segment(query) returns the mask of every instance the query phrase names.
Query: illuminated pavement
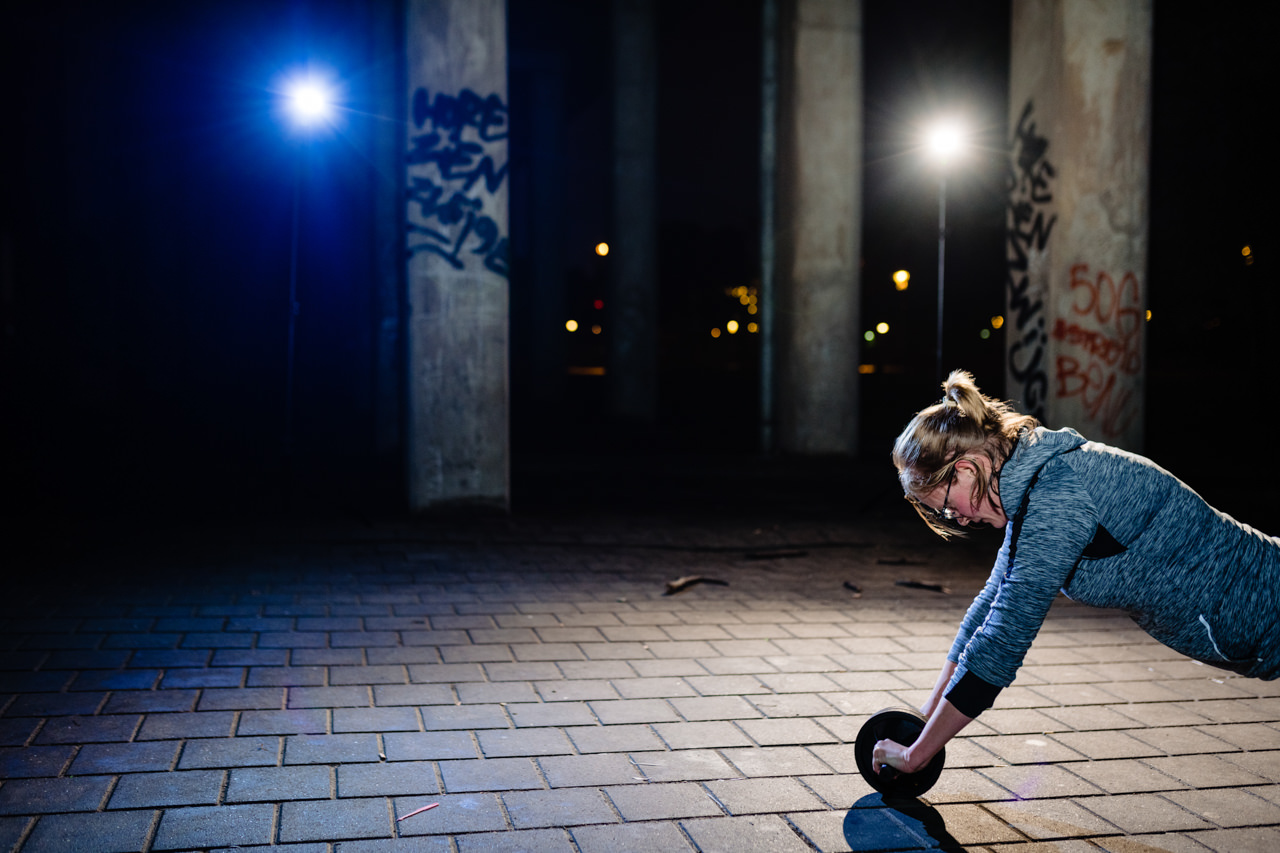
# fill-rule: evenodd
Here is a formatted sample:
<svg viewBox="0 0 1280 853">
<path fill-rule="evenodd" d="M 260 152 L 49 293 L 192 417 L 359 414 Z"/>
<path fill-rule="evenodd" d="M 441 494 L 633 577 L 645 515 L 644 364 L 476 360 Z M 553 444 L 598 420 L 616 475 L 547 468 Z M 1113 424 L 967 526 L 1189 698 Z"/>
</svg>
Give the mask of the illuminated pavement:
<svg viewBox="0 0 1280 853">
<path fill-rule="evenodd" d="M 985 577 L 989 542 L 944 546 L 896 502 L 847 522 L 580 517 L 460 524 L 223 532 L 197 547 L 156 548 L 145 566 L 114 563 L 88 581 L 49 577 L 55 588 L 6 602 L 0 677 L 0 843 L 21 853 L 284 848 L 301 853 L 408 851 L 819 851 L 931 849 L 1073 851 L 1280 851 L 1280 685 L 1228 677 L 1165 650 L 1119 615 L 1058 602 L 1014 687 L 951 747 L 942 781 L 915 806 L 887 807 L 856 773 L 852 743 L 867 714 L 924 700 L 967 603 Z M 664 597 L 664 583 L 691 573 L 724 580 Z M 951 594 L 894 585 L 904 579 L 945 582 Z"/>
</svg>

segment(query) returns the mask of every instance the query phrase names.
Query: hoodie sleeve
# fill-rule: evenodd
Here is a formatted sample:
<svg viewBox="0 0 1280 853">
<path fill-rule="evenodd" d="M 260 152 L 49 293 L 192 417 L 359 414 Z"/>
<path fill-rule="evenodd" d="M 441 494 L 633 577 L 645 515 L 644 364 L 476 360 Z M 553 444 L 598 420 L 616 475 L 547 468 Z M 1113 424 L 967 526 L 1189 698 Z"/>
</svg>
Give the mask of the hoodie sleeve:
<svg viewBox="0 0 1280 853">
<path fill-rule="evenodd" d="M 1059 459 L 1046 463 L 1030 493 L 1024 517 L 1011 519 L 993 574 L 965 617 L 949 658 L 958 663 L 946 696 L 970 718 L 990 706 L 999 690 L 1011 684 L 1052 603 L 1096 530 L 1098 513 L 1085 489 L 1069 465 Z"/>
</svg>

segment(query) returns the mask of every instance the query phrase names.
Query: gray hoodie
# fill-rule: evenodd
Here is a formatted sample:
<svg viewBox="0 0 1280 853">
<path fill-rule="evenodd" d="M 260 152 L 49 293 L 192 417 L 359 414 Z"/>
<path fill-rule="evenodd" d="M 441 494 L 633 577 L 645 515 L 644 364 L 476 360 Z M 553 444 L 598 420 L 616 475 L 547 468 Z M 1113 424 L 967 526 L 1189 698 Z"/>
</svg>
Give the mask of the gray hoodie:
<svg viewBox="0 0 1280 853">
<path fill-rule="evenodd" d="M 950 689 L 969 673 L 997 689 L 1011 684 L 1058 591 L 1088 605 L 1123 609 L 1156 640 L 1195 659 L 1248 676 L 1269 680 L 1280 677 L 1280 539 L 1266 535 L 1216 510 L 1176 477 L 1143 457 L 1085 439 L 1074 431 L 1038 428 L 1023 435 L 999 472 L 999 496 L 1010 520 L 992 574 L 965 616 L 948 658 L 958 664 Z M 1085 548 L 1108 535 L 1118 542 L 1109 556 L 1089 558 Z"/>
</svg>

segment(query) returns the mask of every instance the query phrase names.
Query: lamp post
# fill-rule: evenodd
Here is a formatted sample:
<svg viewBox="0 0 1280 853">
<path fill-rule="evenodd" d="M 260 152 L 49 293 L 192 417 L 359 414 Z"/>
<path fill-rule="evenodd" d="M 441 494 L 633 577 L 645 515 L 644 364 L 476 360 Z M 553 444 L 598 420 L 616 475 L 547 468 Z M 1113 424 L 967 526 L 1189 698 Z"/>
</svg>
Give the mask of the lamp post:
<svg viewBox="0 0 1280 853">
<path fill-rule="evenodd" d="M 964 134 L 960 126 L 953 122 L 944 122 L 936 125 L 929 131 L 927 139 L 927 150 L 939 169 L 938 260 L 937 291 L 936 359 L 938 380 L 944 382 L 943 351 L 944 303 L 946 205 L 946 187 L 947 167 L 962 153 L 964 145 Z"/>
<path fill-rule="evenodd" d="M 300 309 L 298 298 L 298 270 L 300 199 L 303 166 L 300 153 L 295 152 L 292 194 L 287 335 L 285 410 L 283 446 L 287 500 L 292 503 L 292 454 L 296 325 Z M 302 132 L 312 131 L 329 119 L 332 109 L 330 95 L 326 87 L 317 80 L 299 78 L 286 88 L 286 108 L 295 126 Z"/>
</svg>

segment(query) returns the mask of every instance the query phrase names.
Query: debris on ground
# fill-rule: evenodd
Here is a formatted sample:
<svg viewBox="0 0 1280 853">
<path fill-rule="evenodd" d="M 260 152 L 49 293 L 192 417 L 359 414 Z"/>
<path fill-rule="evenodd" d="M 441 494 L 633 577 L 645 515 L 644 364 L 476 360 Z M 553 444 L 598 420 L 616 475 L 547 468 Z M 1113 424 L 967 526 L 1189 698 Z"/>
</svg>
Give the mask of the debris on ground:
<svg viewBox="0 0 1280 853">
<path fill-rule="evenodd" d="M 894 585 L 903 587 L 926 590 L 946 594 L 950 594 L 950 589 L 944 585 L 940 583 L 930 581 L 914 580 L 897 580 Z"/>
<path fill-rule="evenodd" d="M 690 587 L 697 584 L 702 583 L 724 586 L 729 586 L 728 582 L 723 580 L 696 575 L 689 575 L 680 577 L 672 581 L 666 582 L 666 590 L 663 595 L 672 595 L 681 592 Z"/>
<path fill-rule="evenodd" d="M 844 581 L 843 586 L 844 588 L 852 593 L 852 598 L 860 598 L 862 594 L 861 588 L 849 581 Z"/>
</svg>

